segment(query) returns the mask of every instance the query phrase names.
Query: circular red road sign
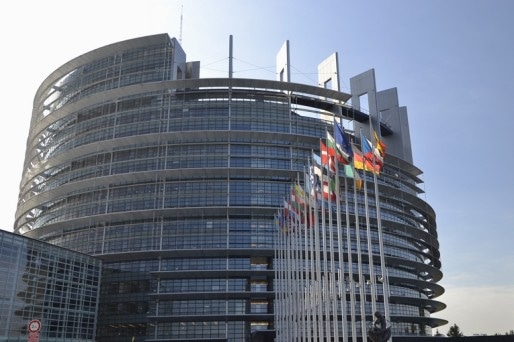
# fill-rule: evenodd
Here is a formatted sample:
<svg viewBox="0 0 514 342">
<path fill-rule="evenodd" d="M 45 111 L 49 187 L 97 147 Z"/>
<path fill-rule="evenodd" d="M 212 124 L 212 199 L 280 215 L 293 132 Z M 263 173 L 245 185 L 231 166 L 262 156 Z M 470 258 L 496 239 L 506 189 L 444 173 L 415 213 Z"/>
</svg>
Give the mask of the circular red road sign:
<svg viewBox="0 0 514 342">
<path fill-rule="evenodd" d="M 28 325 L 28 328 L 29 332 L 35 333 L 40 331 L 41 327 L 41 322 L 38 320 L 31 320 Z"/>
</svg>

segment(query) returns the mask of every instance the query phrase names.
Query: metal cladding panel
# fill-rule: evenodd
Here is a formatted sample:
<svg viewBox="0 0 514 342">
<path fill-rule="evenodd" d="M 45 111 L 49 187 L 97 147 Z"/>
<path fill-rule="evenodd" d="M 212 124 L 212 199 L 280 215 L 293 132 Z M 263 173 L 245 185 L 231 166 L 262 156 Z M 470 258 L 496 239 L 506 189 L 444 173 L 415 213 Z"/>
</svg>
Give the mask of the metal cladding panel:
<svg viewBox="0 0 514 342">
<path fill-rule="evenodd" d="M 323 88 L 331 89 L 336 91 L 340 91 L 339 69 L 338 60 L 338 54 L 335 52 L 328 57 L 318 65 L 318 85 Z M 330 85 L 330 87 L 326 86 Z"/>
<path fill-rule="evenodd" d="M 399 107 L 398 93 L 397 88 L 390 88 L 390 89 L 379 91 L 377 94 L 378 109 L 380 113 L 381 122 L 392 130 L 394 134 L 383 138 L 388 147 L 388 153 L 404 160 L 412 164 L 412 159 L 411 142 L 408 122 L 407 111 L 406 107 Z"/>
<path fill-rule="evenodd" d="M 279 51 L 276 57 L 276 67 L 277 81 L 286 82 L 290 82 L 291 80 L 290 65 L 289 42 L 290 41 L 286 40 Z"/>
</svg>

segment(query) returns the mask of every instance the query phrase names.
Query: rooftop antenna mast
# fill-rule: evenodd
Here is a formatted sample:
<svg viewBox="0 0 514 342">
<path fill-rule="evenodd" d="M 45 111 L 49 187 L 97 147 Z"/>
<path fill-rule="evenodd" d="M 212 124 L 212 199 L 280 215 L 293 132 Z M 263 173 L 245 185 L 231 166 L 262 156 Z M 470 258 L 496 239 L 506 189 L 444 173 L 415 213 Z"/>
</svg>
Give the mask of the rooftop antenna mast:
<svg viewBox="0 0 514 342">
<path fill-rule="evenodd" d="M 181 5 L 181 8 L 180 23 L 179 40 L 179 42 L 182 46 L 182 34 L 183 18 L 183 5 Z"/>
</svg>

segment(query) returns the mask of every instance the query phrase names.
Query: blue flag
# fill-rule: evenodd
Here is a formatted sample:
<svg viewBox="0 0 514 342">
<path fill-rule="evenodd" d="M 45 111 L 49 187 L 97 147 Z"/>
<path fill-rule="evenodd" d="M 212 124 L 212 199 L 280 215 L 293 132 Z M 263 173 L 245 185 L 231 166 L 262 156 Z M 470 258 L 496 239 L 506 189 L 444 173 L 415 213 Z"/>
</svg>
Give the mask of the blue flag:
<svg viewBox="0 0 514 342">
<path fill-rule="evenodd" d="M 338 122 L 334 120 L 334 134 L 336 145 L 336 153 L 340 155 L 337 159 L 344 164 L 350 164 L 353 158 L 353 151 L 349 140 L 343 130 L 341 126 Z"/>
</svg>

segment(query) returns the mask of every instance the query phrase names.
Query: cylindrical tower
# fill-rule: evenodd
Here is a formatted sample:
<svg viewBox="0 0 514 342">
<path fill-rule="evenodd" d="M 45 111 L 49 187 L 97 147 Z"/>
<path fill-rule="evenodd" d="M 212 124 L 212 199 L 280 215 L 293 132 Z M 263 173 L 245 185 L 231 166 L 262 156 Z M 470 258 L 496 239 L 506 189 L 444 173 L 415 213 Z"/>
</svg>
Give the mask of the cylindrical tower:
<svg viewBox="0 0 514 342">
<path fill-rule="evenodd" d="M 331 113 L 349 121 L 365 122 L 369 116 L 346 105 L 350 94 L 296 83 L 265 80 L 228 78 L 199 79 L 199 62 L 189 62 L 177 41 L 162 34 L 129 40 L 106 46 L 80 56 L 60 67 L 43 82 L 35 97 L 15 224 L 15 232 L 101 258 L 104 265 L 97 334 L 97 341 L 145 341 L 170 340 L 249 341 L 253 332 L 273 329 L 274 314 L 273 261 L 276 230 L 273 218 L 292 182 L 304 168 L 313 150 L 319 148 L 319 140 L 332 123 L 321 119 L 318 112 Z M 437 283 L 441 277 L 435 218 L 432 208 L 417 196 L 420 171 L 407 161 L 388 154 L 384 171 L 379 177 L 386 262 L 389 271 L 391 315 L 397 333 L 422 334 L 443 322 L 429 316 L 440 310 L 445 306 L 433 299 L 444 291 Z"/>
</svg>

